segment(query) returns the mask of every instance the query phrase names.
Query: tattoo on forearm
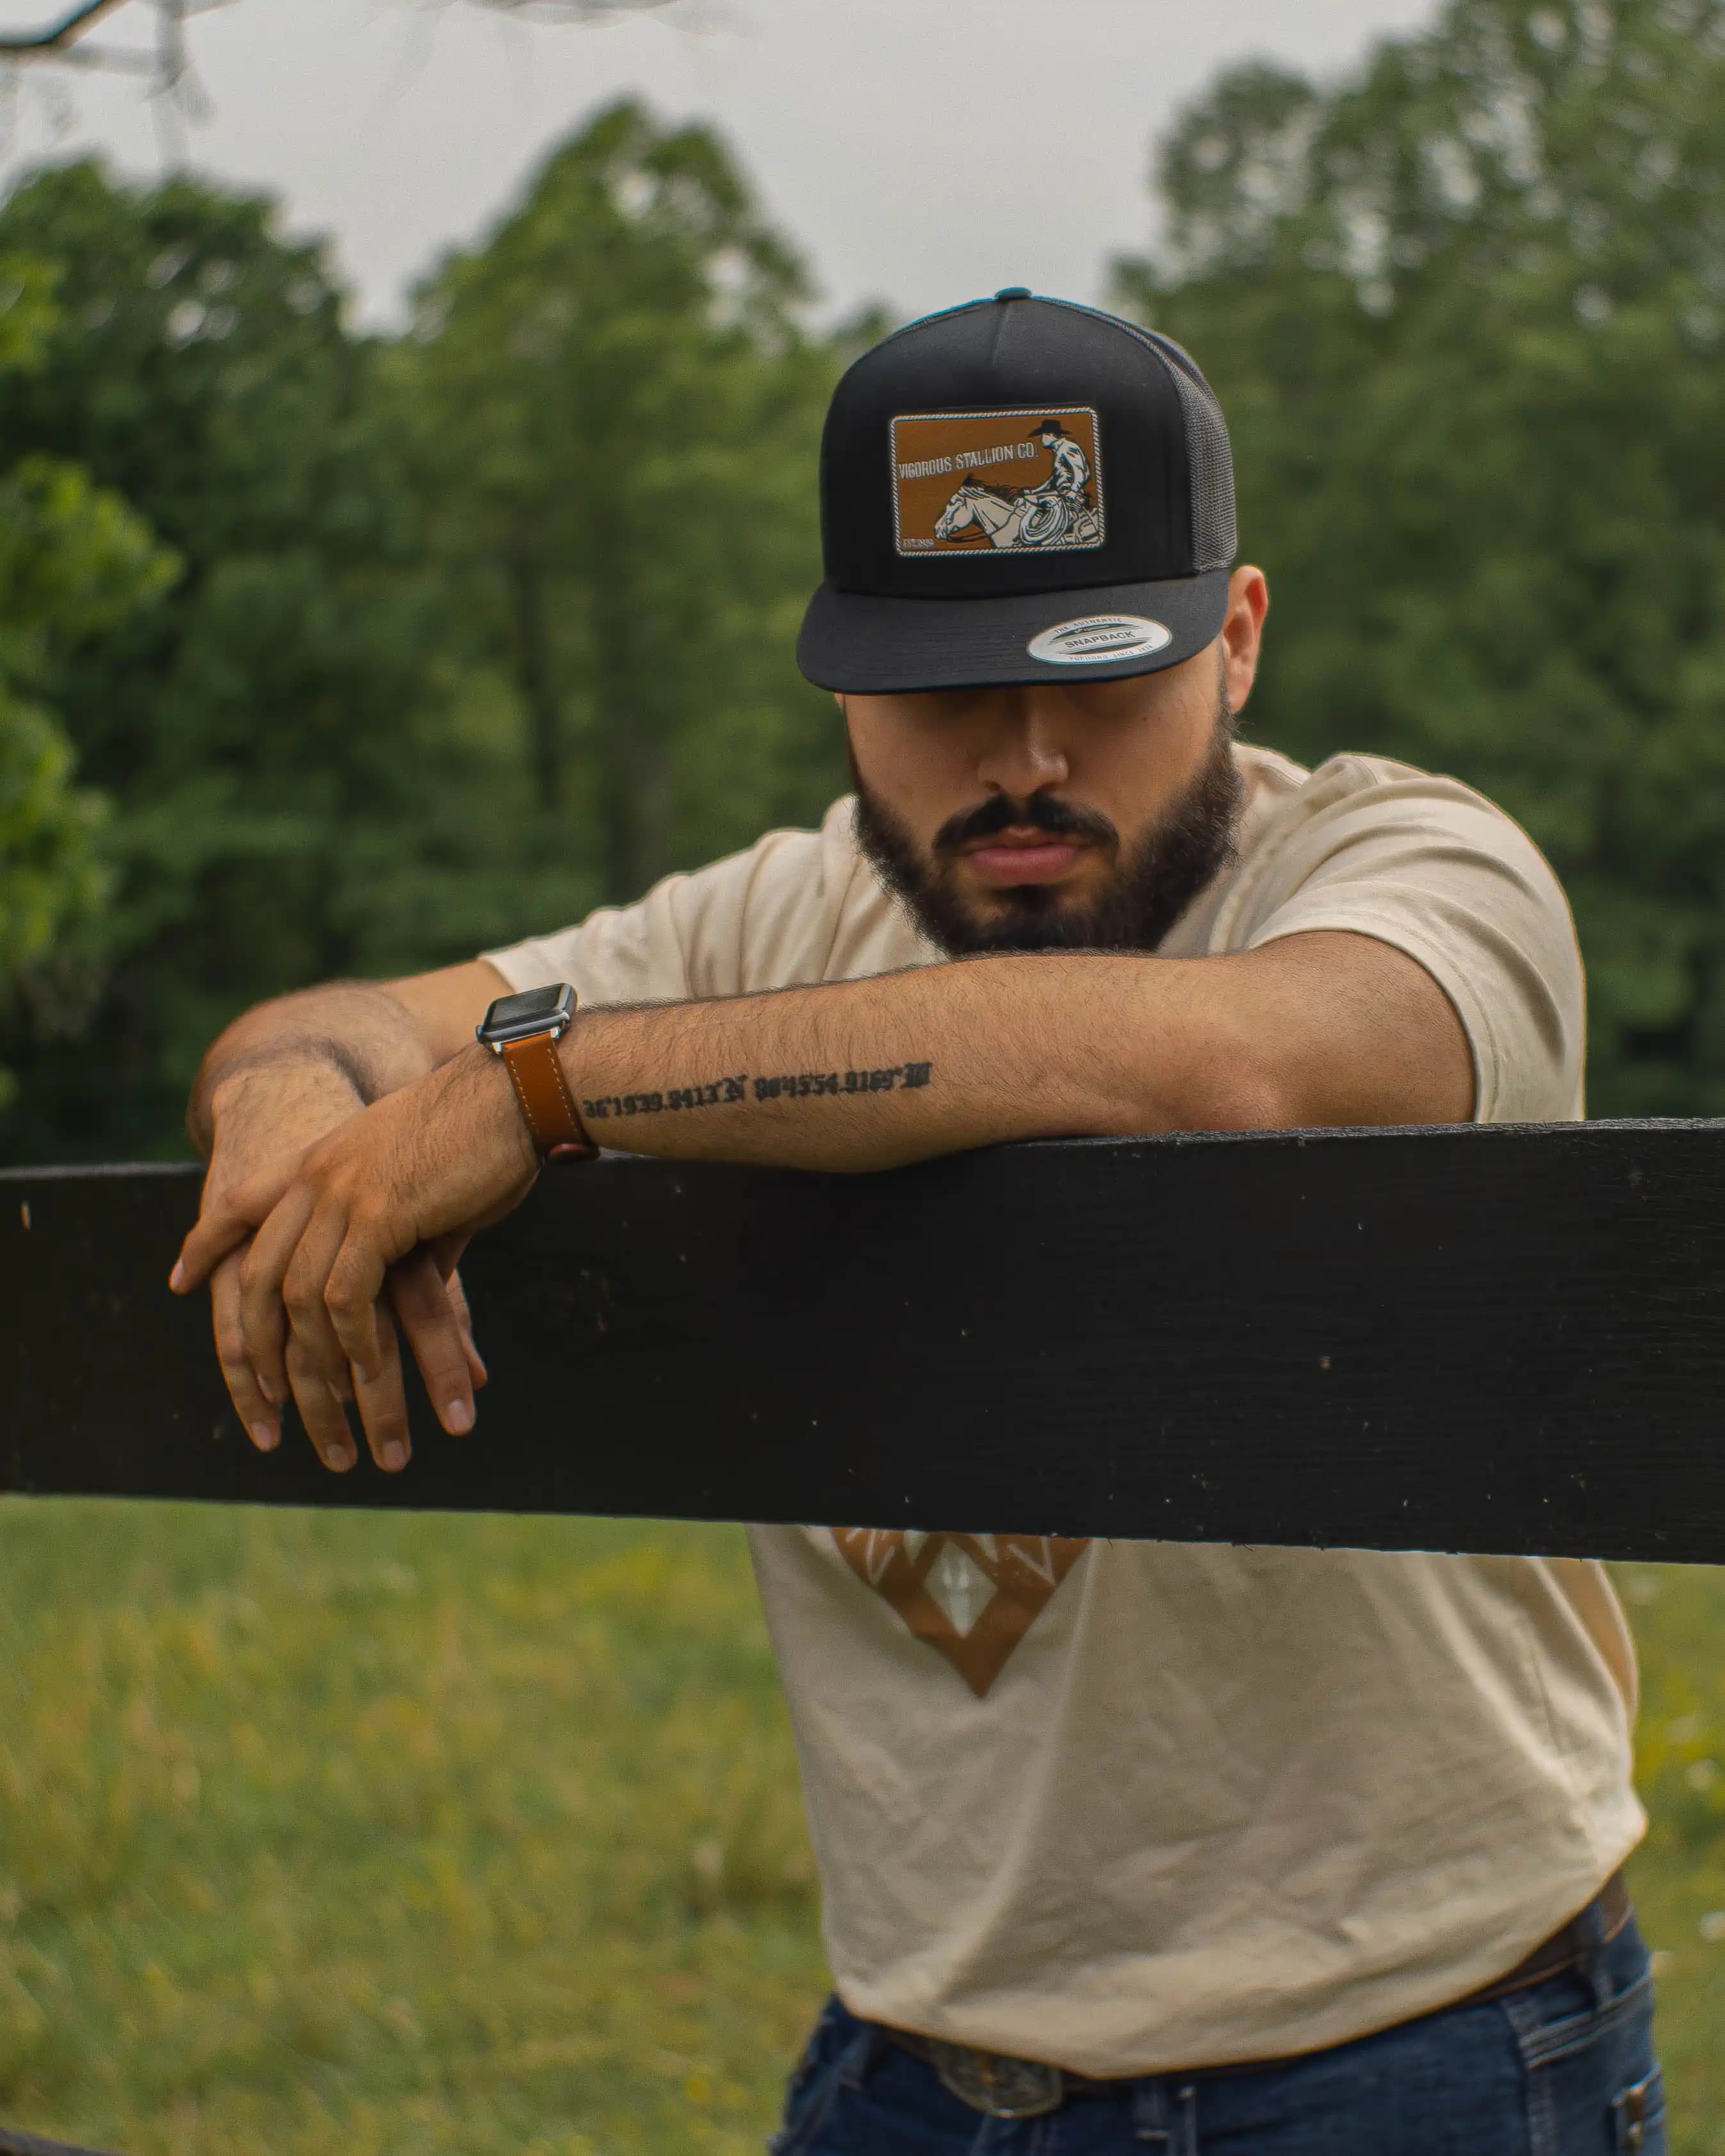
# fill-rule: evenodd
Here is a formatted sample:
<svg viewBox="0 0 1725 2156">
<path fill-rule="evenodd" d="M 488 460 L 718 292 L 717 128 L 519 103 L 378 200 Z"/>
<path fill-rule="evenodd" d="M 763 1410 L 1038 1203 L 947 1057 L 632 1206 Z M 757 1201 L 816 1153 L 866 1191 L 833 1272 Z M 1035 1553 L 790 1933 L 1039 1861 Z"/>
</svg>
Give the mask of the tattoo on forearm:
<svg viewBox="0 0 1725 2156">
<path fill-rule="evenodd" d="M 583 1116 L 589 1120 L 635 1116 L 742 1102 L 748 1097 L 747 1073 L 710 1083 L 657 1091 L 583 1099 L 581 1105 Z"/>
<path fill-rule="evenodd" d="M 752 1081 L 755 1097 L 758 1100 L 830 1095 L 853 1095 L 927 1086 L 932 1081 L 932 1064 L 926 1061 L 872 1070 L 757 1077 Z"/>
<path fill-rule="evenodd" d="M 752 1097 L 758 1101 L 832 1096 L 843 1096 L 925 1087 L 932 1083 L 932 1064 L 925 1060 L 877 1069 L 752 1077 L 746 1072 L 711 1082 L 656 1091 L 583 1099 L 583 1117 L 598 1120 L 740 1104 Z"/>
</svg>

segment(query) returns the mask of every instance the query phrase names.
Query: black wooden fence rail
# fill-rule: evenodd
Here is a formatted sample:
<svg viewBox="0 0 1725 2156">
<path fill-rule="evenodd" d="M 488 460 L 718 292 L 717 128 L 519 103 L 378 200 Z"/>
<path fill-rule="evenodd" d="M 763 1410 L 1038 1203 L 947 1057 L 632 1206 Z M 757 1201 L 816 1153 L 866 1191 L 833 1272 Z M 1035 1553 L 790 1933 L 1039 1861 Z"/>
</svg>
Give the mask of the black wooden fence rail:
<svg viewBox="0 0 1725 2156">
<path fill-rule="evenodd" d="M 547 1174 L 519 1214 L 475 1244 L 465 1270 L 492 1379 L 473 1436 L 449 1440 L 422 1413 L 408 1471 L 326 1475 L 297 1434 L 264 1457 L 239 1432 L 212 1360 L 204 1302 L 171 1297 L 164 1276 L 197 1201 L 191 1169 L 18 1171 L 0 1177 L 0 1490 L 130 1496 L 916 1526 L 1109 1536 L 1725 1561 L 1725 1123 L 1625 1123 L 1050 1142 L 991 1150 L 883 1175 L 839 1178 L 615 1157 Z"/>
</svg>

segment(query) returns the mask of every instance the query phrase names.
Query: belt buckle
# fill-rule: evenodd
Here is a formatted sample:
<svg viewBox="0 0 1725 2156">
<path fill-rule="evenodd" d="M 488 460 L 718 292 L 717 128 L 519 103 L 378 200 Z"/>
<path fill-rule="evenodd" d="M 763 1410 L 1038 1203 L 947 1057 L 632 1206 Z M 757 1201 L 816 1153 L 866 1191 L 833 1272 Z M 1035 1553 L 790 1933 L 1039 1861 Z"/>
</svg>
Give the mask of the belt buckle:
<svg viewBox="0 0 1725 2156">
<path fill-rule="evenodd" d="M 988 2116 L 1006 2120 L 1040 2118 L 1057 2109 L 1065 2099 L 1064 2075 L 1060 2068 L 1043 2063 L 996 2054 L 973 2047 L 928 2039 L 929 2055 L 942 2085 L 967 2105 Z"/>
</svg>

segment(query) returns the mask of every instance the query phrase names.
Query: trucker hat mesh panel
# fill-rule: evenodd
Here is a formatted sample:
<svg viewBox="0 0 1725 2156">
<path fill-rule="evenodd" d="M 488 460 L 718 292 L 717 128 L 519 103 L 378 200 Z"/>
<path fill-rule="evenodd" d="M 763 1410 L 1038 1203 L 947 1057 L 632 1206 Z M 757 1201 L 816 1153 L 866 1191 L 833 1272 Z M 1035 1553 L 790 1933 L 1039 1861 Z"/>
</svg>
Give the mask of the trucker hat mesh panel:
<svg viewBox="0 0 1725 2156">
<path fill-rule="evenodd" d="M 1232 564 L 1237 550 L 1238 535 L 1231 449 L 1224 416 L 1208 385 L 1177 366 L 1169 369 L 1180 401 L 1186 434 L 1190 470 L 1194 570 L 1200 574 Z"/>
<path fill-rule="evenodd" d="M 1187 446 L 1191 495 L 1192 539 L 1194 573 L 1202 574 L 1232 565 L 1238 548 L 1237 514 L 1231 446 L 1222 411 L 1199 367 L 1181 345 L 1164 333 L 1073 302 L 1056 300 L 1053 304 L 1094 316 L 1133 336 L 1156 352 L 1178 393 Z"/>
</svg>

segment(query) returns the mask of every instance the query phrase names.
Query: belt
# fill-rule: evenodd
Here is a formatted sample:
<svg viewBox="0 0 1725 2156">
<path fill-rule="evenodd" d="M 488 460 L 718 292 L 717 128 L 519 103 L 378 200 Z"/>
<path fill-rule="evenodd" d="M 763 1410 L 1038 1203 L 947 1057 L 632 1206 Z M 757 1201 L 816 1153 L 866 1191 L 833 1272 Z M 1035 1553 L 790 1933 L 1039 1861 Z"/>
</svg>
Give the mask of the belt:
<svg viewBox="0 0 1725 2156">
<path fill-rule="evenodd" d="M 1028 2118 L 1050 2113 L 1070 2098 L 1122 2097 L 1142 2076 L 1096 2078 L 1051 2065 L 938 2040 L 876 2023 L 869 2025 L 882 2038 L 932 2066 L 949 2092 L 978 2112 L 1000 2118 Z M 1629 1893 L 1621 1871 L 1614 1874 L 1593 1902 L 1535 1948 L 1508 1974 L 1454 2002 L 1444 2010 L 1489 2003 L 1579 1967 L 1600 1939 L 1609 1943 L 1622 1930 L 1632 1913 Z M 1199 2070 L 1203 2076 L 1265 2070 L 1290 2062 L 1283 2057 L 1210 2066 Z"/>
</svg>

